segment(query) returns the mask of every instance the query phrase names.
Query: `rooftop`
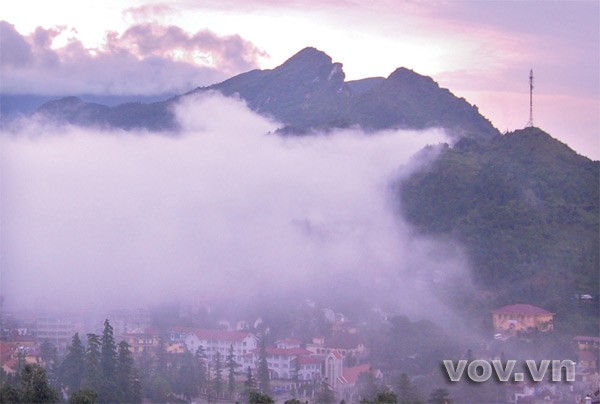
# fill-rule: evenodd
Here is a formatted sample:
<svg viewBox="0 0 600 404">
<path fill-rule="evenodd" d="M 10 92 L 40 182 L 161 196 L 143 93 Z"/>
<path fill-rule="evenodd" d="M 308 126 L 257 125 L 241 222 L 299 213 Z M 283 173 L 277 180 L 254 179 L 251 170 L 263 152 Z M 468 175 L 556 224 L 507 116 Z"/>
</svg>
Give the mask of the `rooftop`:
<svg viewBox="0 0 600 404">
<path fill-rule="evenodd" d="M 201 340 L 213 340 L 235 342 L 240 342 L 249 337 L 253 335 L 249 332 L 235 331 L 211 330 L 202 329 L 195 329 L 193 333 Z"/>
<path fill-rule="evenodd" d="M 554 314 L 542 308 L 535 306 L 527 304 L 514 304 L 512 305 L 508 305 L 498 309 L 494 310 L 493 313 L 498 314 L 513 314 L 536 315 L 545 315 Z"/>
</svg>

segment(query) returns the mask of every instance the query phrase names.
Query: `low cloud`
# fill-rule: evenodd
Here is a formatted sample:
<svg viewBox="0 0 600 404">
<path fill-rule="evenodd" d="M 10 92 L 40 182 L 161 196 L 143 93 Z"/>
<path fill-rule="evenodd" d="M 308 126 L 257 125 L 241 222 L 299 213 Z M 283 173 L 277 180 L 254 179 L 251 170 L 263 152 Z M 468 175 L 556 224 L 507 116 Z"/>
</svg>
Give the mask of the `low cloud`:
<svg viewBox="0 0 600 404">
<path fill-rule="evenodd" d="M 8 308 L 84 309 L 128 305 L 137 306 L 200 295 L 208 300 L 226 297 L 247 304 L 274 296 L 313 298 L 318 294 L 343 298 L 358 296 L 414 316 L 442 318 L 449 312 L 431 290 L 432 283 L 468 279 L 465 261 L 457 246 L 413 236 L 411 229 L 398 214 L 397 200 L 391 184 L 415 167 L 410 158 L 426 144 L 435 144 L 446 139 L 442 131 L 389 131 L 367 136 L 358 130 L 342 130 L 331 134 L 302 137 L 281 137 L 270 133 L 279 125 L 251 112 L 241 101 L 212 94 L 186 99 L 175 110 L 184 131 L 179 136 L 118 132 L 100 132 L 75 127 L 47 128 L 32 123 L 19 133 L 2 134 L 2 293 Z"/>
<path fill-rule="evenodd" d="M 67 27 L 38 28 L 31 35 L 22 35 L 8 22 L 0 20 L 0 45 L 2 49 L 1 68 L 3 93 L 59 95 L 92 93 L 112 95 L 178 93 L 188 91 L 198 86 L 212 84 L 231 76 L 257 67 L 257 58 L 265 55 L 263 51 L 237 35 L 221 36 L 207 30 L 189 33 L 178 27 L 161 25 L 157 23 L 134 24 L 122 33 L 107 31 L 102 47 L 90 49 L 85 47 Z M 70 38 L 64 46 L 53 48 L 53 43 L 58 36 L 66 36 Z"/>
</svg>

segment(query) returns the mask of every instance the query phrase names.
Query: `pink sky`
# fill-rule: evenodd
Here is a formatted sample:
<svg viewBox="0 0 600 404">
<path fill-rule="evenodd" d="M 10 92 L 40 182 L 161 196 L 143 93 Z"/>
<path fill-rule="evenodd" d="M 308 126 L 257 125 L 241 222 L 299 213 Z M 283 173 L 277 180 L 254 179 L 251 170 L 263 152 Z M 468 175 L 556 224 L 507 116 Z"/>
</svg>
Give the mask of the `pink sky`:
<svg viewBox="0 0 600 404">
<path fill-rule="evenodd" d="M 252 68 L 273 68 L 305 46 L 316 46 L 343 64 L 348 79 L 388 75 L 397 67 L 404 66 L 432 77 L 443 86 L 472 103 L 502 131 L 522 128 L 529 119 L 528 79 L 529 69 L 533 68 L 536 79 L 534 123 L 588 157 L 600 159 L 600 21 L 600 1 L 391 1 L 333 0 L 314 2 L 303 0 L 270 1 L 214 0 L 201 1 L 181 0 L 162 3 L 158 1 L 81 1 L 59 0 L 52 2 L 24 0 L 2 5 L 1 45 L 2 51 L 1 90 L 5 93 L 33 93 L 59 95 L 86 93 L 111 94 L 153 94 L 167 92 L 183 92 L 200 85 L 207 85 Z"/>
</svg>

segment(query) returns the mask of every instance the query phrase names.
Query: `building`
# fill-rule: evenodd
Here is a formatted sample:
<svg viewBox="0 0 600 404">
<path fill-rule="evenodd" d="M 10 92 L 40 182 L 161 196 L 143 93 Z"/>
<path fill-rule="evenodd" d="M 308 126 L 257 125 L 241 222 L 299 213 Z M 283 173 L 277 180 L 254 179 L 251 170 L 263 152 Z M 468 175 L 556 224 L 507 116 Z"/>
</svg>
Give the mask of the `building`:
<svg viewBox="0 0 600 404">
<path fill-rule="evenodd" d="M 133 330 L 135 331 L 125 333 L 121 335 L 121 338 L 126 341 L 129 346 L 130 351 L 135 355 L 140 355 L 146 352 L 150 354 L 155 354 L 159 346 L 159 336 L 155 333 L 149 330 L 145 331 L 137 330 Z"/>
<path fill-rule="evenodd" d="M 340 353 L 335 351 L 327 354 L 315 354 L 308 350 L 297 346 L 286 347 L 285 345 L 291 344 L 296 345 L 294 340 L 282 340 L 277 342 L 278 347 L 266 347 L 265 351 L 268 368 L 271 379 L 292 381 L 297 377 L 299 383 L 303 383 L 321 380 L 325 380 L 335 389 L 338 378 L 342 373 L 342 365 L 343 357 Z M 250 369 L 257 370 L 259 366 L 261 353 L 261 349 L 257 349 L 252 352 L 242 356 L 240 363 L 243 369 L 252 368 Z"/>
<path fill-rule="evenodd" d="M 318 337 L 313 339 L 312 343 L 307 344 L 306 348 L 314 354 L 328 354 L 334 352 L 339 352 L 344 357 L 351 355 L 355 357 L 362 357 L 366 352 L 366 346 L 359 334 L 342 332 L 343 333 L 334 333 L 331 337 L 325 338 Z"/>
<path fill-rule="evenodd" d="M 267 363 L 271 379 L 279 379 L 290 380 L 294 378 L 297 371 L 299 381 L 316 379 L 321 373 L 321 360 L 310 356 L 311 352 L 305 349 L 298 347 L 285 348 L 273 347 L 266 347 L 265 351 Z M 256 349 L 251 352 L 242 356 L 240 363 L 244 369 L 250 368 L 256 370 L 259 365 L 261 353 L 261 349 Z"/>
<path fill-rule="evenodd" d="M 600 368 L 599 364 L 600 360 L 600 337 L 584 336 L 577 336 L 572 339 L 572 344 L 578 357 L 578 373 L 588 376 L 587 375 L 599 372 Z"/>
<path fill-rule="evenodd" d="M 83 326 L 82 322 L 72 320 L 67 318 L 45 317 L 39 317 L 36 321 L 36 340 L 38 344 L 47 341 L 58 349 L 59 352 L 65 352 L 66 348 L 70 343 L 74 334 L 83 332 Z"/>
<path fill-rule="evenodd" d="M 258 344 L 258 338 L 249 332 L 239 331 L 226 331 L 216 330 L 196 329 L 185 336 L 184 343 L 189 352 L 195 353 L 201 346 L 205 349 L 207 358 L 212 361 L 218 351 L 224 358 L 228 354 L 231 346 L 233 346 L 233 351 L 235 359 L 239 364 L 241 356 L 249 353 L 256 349 Z"/>
<path fill-rule="evenodd" d="M 358 400 L 356 385 L 359 378 L 362 374 L 371 374 L 376 380 L 381 380 L 383 376 L 380 370 L 374 368 L 369 364 L 362 364 L 351 367 L 344 367 L 340 375 L 337 380 L 337 385 L 338 397 L 348 402 L 354 402 Z"/>
<path fill-rule="evenodd" d="M 518 332 L 530 332 L 536 330 L 542 332 L 553 331 L 553 320 L 554 314 L 542 308 L 527 304 L 515 304 L 502 307 L 493 311 L 493 324 L 495 333 L 514 335 Z"/>
</svg>

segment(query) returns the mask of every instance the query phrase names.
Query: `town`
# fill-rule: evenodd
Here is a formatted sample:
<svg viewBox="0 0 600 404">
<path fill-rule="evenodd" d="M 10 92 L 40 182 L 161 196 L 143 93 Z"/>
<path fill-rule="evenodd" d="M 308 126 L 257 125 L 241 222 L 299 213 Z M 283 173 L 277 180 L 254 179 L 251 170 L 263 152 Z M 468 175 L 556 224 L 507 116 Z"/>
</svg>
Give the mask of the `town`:
<svg viewBox="0 0 600 404">
<path fill-rule="evenodd" d="M 569 341 L 558 341 L 554 335 L 555 314 L 530 304 L 514 304 L 498 308 L 489 314 L 490 329 L 487 337 L 456 342 L 454 336 L 429 321 L 412 321 L 403 316 L 392 316 L 376 306 L 362 316 L 351 316 L 307 300 L 298 305 L 288 318 L 260 317 L 240 319 L 205 302 L 189 302 L 160 309 L 116 310 L 94 320 L 75 315 L 19 317 L 3 312 L 0 345 L 3 401 L 23 384 L 21 379 L 33 365 L 45 371 L 48 387 L 58 393 L 56 399 L 68 399 L 72 402 L 241 402 L 332 403 L 419 402 L 446 403 L 468 397 L 473 400 L 519 403 L 552 402 L 598 402 L 600 338 L 596 336 L 576 335 Z M 471 361 L 475 359 L 573 359 L 576 363 L 576 378 L 574 382 L 553 383 L 549 380 L 496 383 L 492 381 L 480 385 L 454 384 L 444 379 L 438 364 L 444 359 L 466 359 Z M 112 365 L 107 366 L 106 352 L 111 352 Z M 96 382 L 90 367 L 96 361 Z M 112 377 L 114 384 L 107 387 L 105 377 Z"/>
</svg>

